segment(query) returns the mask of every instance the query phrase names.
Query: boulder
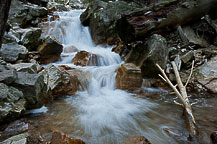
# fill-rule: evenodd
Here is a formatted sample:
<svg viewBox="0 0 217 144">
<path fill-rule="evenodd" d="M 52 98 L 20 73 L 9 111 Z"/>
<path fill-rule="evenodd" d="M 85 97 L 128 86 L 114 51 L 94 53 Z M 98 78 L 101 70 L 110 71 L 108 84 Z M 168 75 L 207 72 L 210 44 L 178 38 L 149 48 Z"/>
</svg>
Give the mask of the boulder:
<svg viewBox="0 0 217 144">
<path fill-rule="evenodd" d="M 0 50 L 0 55 L 3 59 L 4 60 L 7 62 L 11 62 L 12 63 L 17 61 L 18 60 L 25 60 L 27 59 L 28 51 L 24 46 L 16 44 L 17 43 L 11 43 L 7 44 L 2 44 L 2 48 Z"/>
<path fill-rule="evenodd" d="M 56 67 L 53 65 L 49 65 L 49 66 L 45 68 L 46 69 L 41 72 L 44 76 L 44 80 L 46 84 L 47 83 L 50 87 L 53 95 L 57 96 L 62 95 L 71 95 L 75 93 L 75 92 L 79 90 L 79 81 L 77 77 L 78 76 L 73 76 L 68 73 L 65 69 Z"/>
<path fill-rule="evenodd" d="M 97 0 L 90 2 L 90 3 L 87 9 L 81 14 L 80 19 L 83 25 L 88 27 L 89 25 L 92 38 L 96 44 L 111 44 L 109 45 L 115 44 L 115 43 L 119 38 L 117 31 L 116 24 L 119 19 L 121 19 L 121 15 L 127 14 L 136 10 L 137 9 L 141 8 L 141 6 L 134 3 L 133 2 L 129 3 L 122 1 L 109 1 L 105 2 L 101 0 Z"/>
<path fill-rule="evenodd" d="M 13 136 L 2 142 L 0 142 L 0 144 L 27 144 L 28 142 L 28 140 L 27 140 L 29 136 L 29 134 L 28 133 L 24 133 L 22 134 L 21 134 Z"/>
<path fill-rule="evenodd" d="M 41 74 L 32 74 L 25 72 L 17 72 L 17 78 L 13 85 L 15 87 L 22 91 L 27 102 L 27 108 L 29 109 L 42 107 L 41 106 L 48 103 L 52 101 L 52 98 L 47 85 L 44 81 L 44 76 Z"/>
<path fill-rule="evenodd" d="M 90 72 L 88 71 L 84 71 L 77 69 L 71 69 L 66 71 L 69 73 L 71 74 L 69 75 L 76 76 L 78 78 L 80 86 L 81 86 L 82 90 L 87 90 L 88 84 L 89 86 L 89 81 L 91 80 L 91 76 L 92 76 Z"/>
<path fill-rule="evenodd" d="M 96 66 L 98 65 L 98 61 L 100 57 L 101 56 L 85 51 L 79 51 L 72 60 L 72 61 L 75 65 L 86 66 Z"/>
<path fill-rule="evenodd" d="M 148 40 L 146 44 L 147 47 L 146 48 L 145 58 L 141 67 L 142 73 L 144 77 L 149 76 L 147 77 L 152 77 L 158 75 L 159 73 L 159 71 L 157 67 L 156 68 L 156 64 L 159 64 L 163 69 L 166 68 L 167 60 L 168 62 L 169 53 L 167 45 L 167 42 L 165 38 L 160 35 L 154 34 Z"/>
<path fill-rule="evenodd" d="M 133 63 L 141 68 L 143 77 L 147 77 L 151 78 L 155 77 L 160 73 L 157 67 L 156 68 L 156 64 L 159 64 L 163 69 L 167 67 L 166 66 L 168 59 L 169 55 L 169 51 L 167 46 L 167 42 L 165 38 L 160 35 L 154 34 L 144 43 L 140 41 L 136 42 L 135 44 L 131 44 L 131 48 L 127 55 L 124 57 L 125 61 L 129 63 Z"/>
<path fill-rule="evenodd" d="M 133 90 L 139 88 L 141 88 L 142 84 L 142 74 L 140 68 L 135 65 L 131 63 L 124 63 L 126 64 L 122 64 L 121 67 L 120 67 L 115 71 L 117 72 L 116 79 L 116 88 L 118 89 L 129 90 Z"/>
<path fill-rule="evenodd" d="M 18 0 L 13 0 L 11 4 L 9 15 L 9 22 L 14 26 L 26 27 L 32 21 L 33 21 L 38 17 L 43 17 L 47 15 L 48 13 L 47 9 L 33 4 L 28 3 L 24 3 Z"/>
<path fill-rule="evenodd" d="M 198 68 L 198 72 L 196 74 L 196 80 L 208 90 L 213 93 L 217 93 L 217 56 L 216 56 L 212 58 L 207 62 L 203 64 L 203 65 Z"/>
<path fill-rule="evenodd" d="M 12 70 L 2 70 L 4 71 L 0 71 L 0 82 L 2 82 L 6 84 L 10 84 L 16 80 L 17 76 L 17 75 L 16 71 Z"/>
<path fill-rule="evenodd" d="M 15 29 L 14 31 L 17 35 L 20 41 L 18 42 L 23 45 L 30 51 L 36 51 L 41 42 L 40 37 L 42 32 L 40 28 L 31 28 L 25 29 L 17 28 L 19 29 Z"/>
<path fill-rule="evenodd" d="M 54 132 L 52 133 L 51 144 L 85 144 L 85 142 L 81 141 L 83 140 L 77 139 L 73 139 L 61 132 Z"/>
<path fill-rule="evenodd" d="M 45 40 L 42 45 L 39 49 L 38 51 L 40 55 L 40 61 L 42 64 L 46 64 L 58 61 L 60 58 L 60 56 L 63 50 L 63 46 L 54 38 L 50 36 L 48 36 Z"/>
<path fill-rule="evenodd" d="M 0 83 L 0 123 L 3 122 L 8 122 L 20 117 L 25 111 L 26 110 L 25 108 L 26 102 L 25 100 L 22 92 L 15 88 L 10 86 L 10 87 L 2 83 Z"/>
<path fill-rule="evenodd" d="M 213 132 L 210 137 L 213 144 L 217 144 L 217 132 Z"/>
<path fill-rule="evenodd" d="M 37 64 L 31 63 L 21 63 L 12 65 L 10 66 L 13 68 L 18 72 L 24 72 L 31 73 L 32 74 L 37 73 Z"/>
<path fill-rule="evenodd" d="M 123 142 L 120 144 L 151 144 L 148 139 L 147 139 L 143 136 L 131 136 L 128 138 Z"/>
<path fill-rule="evenodd" d="M 55 9 L 57 11 L 69 11 L 70 10 L 70 6 L 66 5 L 62 3 L 63 4 L 59 3 L 48 3 L 48 7 L 47 5 L 48 9 Z"/>
</svg>

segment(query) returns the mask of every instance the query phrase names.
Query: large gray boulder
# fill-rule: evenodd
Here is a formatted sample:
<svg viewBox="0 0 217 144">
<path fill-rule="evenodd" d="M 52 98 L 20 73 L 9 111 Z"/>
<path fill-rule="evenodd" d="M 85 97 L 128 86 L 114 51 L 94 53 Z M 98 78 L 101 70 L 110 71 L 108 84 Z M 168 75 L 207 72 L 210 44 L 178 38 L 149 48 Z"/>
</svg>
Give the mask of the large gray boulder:
<svg viewBox="0 0 217 144">
<path fill-rule="evenodd" d="M 22 91 L 27 102 L 27 108 L 29 109 L 34 108 L 38 108 L 45 104 L 50 103 L 48 102 L 52 101 L 51 93 L 50 93 L 47 85 L 44 81 L 44 76 L 41 74 L 32 74 L 25 72 L 17 72 L 17 78 L 13 85 L 15 87 Z"/>
<path fill-rule="evenodd" d="M 8 122 L 20 117 L 25 111 L 26 110 L 25 108 L 26 102 L 25 100 L 22 92 L 15 88 L 10 86 L 10 87 L 2 83 L 0 83 L 0 122 Z"/>
<path fill-rule="evenodd" d="M 2 70 L 4 71 L 0 71 L 0 82 L 7 83 L 5 84 L 10 84 L 16 80 L 17 76 L 17 75 L 16 71 L 12 70 Z"/>
<path fill-rule="evenodd" d="M 2 44 L 2 48 L 0 50 L 0 55 L 3 59 L 4 60 L 7 62 L 9 62 L 13 63 L 17 61 L 18 60 L 25 60 L 27 59 L 28 51 L 24 46 L 16 44 L 17 43 L 11 43 L 7 44 Z"/>
<path fill-rule="evenodd" d="M 203 65 L 198 68 L 198 71 L 196 76 L 196 80 L 202 85 L 206 88 L 207 88 L 207 90 L 213 93 L 217 93 L 217 56 L 216 56 L 212 58 L 207 62 L 203 64 Z"/>
<path fill-rule="evenodd" d="M 159 74 L 159 70 L 156 66 L 156 64 L 159 64 L 163 69 L 166 68 L 166 65 L 168 61 L 169 53 L 167 45 L 167 42 L 165 38 L 160 35 L 154 34 L 148 40 L 146 44 L 146 49 L 145 58 L 142 65 L 141 66 L 142 73 L 144 77 L 148 76 L 149 77 L 155 76 Z"/>
<path fill-rule="evenodd" d="M 41 36 L 41 32 L 42 32 L 40 28 L 34 28 L 30 27 L 32 28 L 21 29 L 23 28 L 13 28 L 15 29 L 11 30 L 13 35 L 17 37 L 18 40 L 19 38 L 19 43 L 25 46 L 29 51 L 34 51 L 32 50 L 36 51 L 38 47 L 41 43 L 40 36 Z"/>
<path fill-rule="evenodd" d="M 132 46 L 130 50 L 126 56 L 124 57 L 125 61 L 129 63 L 133 63 L 141 68 L 143 77 L 156 77 L 159 72 L 158 67 L 157 69 L 156 64 L 158 64 L 164 69 L 166 66 L 168 60 L 169 52 L 166 39 L 160 35 L 154 34 L 145 42 L 137 42 L 134 44 L 132 44 Z"/>
<path fill-rule="evenodd" d="M 88 7 L 80 17 L 82 24 L 86 26 L 90 26 L 90 29 L 91 35 L 93 39 L 96 44 L 104 44 L 106 43 L 111 44 L 115 44 L 119 37 L 118 36 L 116 28 L 116 24 L 119 19 L 121 19 L 121 15 L 130 13 L 142 7 L 140 6 L 135 3 L 129 3 L 122 1 L 112 1 L 106 2 L 99 0 L 95 0 L 90 3 Z"/>
<path fill-rule="evenodd" d="M 26 3 L 24 3 L 18 0 L 13 0 L 11 4 L 9 15 L 9 22 L 14 26 L 26 27 L 27 24 L 32 22 L 33 21 L 38 17 L 42 17 L 47 15 L 48 13 L 47 9 L 43 7 L 41 7 L 37 5 Z"/>
</svg>

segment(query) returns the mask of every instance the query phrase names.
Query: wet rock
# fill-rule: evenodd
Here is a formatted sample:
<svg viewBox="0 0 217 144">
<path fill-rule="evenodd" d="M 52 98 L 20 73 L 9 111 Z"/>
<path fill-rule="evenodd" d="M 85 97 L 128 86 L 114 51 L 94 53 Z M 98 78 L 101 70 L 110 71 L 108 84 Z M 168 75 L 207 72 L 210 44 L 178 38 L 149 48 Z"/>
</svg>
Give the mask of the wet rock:
<svg viewBox="0 0 217 144">
<path fill-rule="evenodd" d="M 11 4 L 9 15 L 9 22 L 14 26 L 18 25 L 18 26 L 22 27 L 26 27 L 30 22 L 34 20 L 38 17 L 42 17 L 47 15 L 48 13 L 47 9 L 39 6 L 27 3 L 23 3 L 23 2 L 17 0 L 13 0 Z"/>
<path fill-rule="evenodd" d="M 28 53 L 28 51 L 24 46 L 13 43 L 9 43 L 11 44 L 2 44 L 2 47 L 0 51 L 0 55 L 3 59 L 4 60 L 7 62 L 13 62 L 11 63 L 15 62 L 20 59 L 22 60 L 26 60 Z"/>
<path fill-rule="evenodd" d="M 42 107 L 41 106 L 48 103 L 52 101 L 52 97 L 51 96 L 48 88 L 46 83 L 44 81 L 44 76 L 41 74 L 32 74 L 25 72 L 17 72 L 17 78 L 13 85 L 15 87 L 22 91 L 27 102 L 27 108 L 29 109 Z"/>
<path fill-rule="evenodd" d="M 28 143 L 27 140 L 29 136 L 29 134 L 28 133 L 24 133 L 22 134 L 16 135 L 12 137 L 11 137 L 6 140 L 2 142 L 0 142 L 0 144 L 27 144 Z"/>
<path fill-rule="evenodd" d="M 69 137 L 63 133 L 59 132 L 54 132 L 52 133 L 51 144 L 85 144 L 85 142 L 81 141 L 83 140 L 77 139 L 73 139 Z"/>
<path fill-rule="evenodd" d="M 77 69 L 70 69 L 72 70 L 67 70 L 68 73 L 70 73 L 70 75 L 75 76 L 78 78 L 80 86 L 82 87 L 82 90 L 87 90 L 88 84 L 89 86 L 89 81 L 91 80 L 91 76 L 92 76 L 90 72 L 88 71 L 84 71 Z"/>
<path fill-rule="evenodd" d="M 11 65 L 13 69 L 14 68 L 17 72 L 24 72 L 31 73 L 32 74 L 37 73 L 37 65 L 32 63 L 21 63 L 17 64 Z"/>
<path fill-rule="evenodd" d="M 217 144 L 217 132 L 213 132 L 210 137 L 213 144 Z"/>
<path fill-rule="evenodd" d="M 151 144 L 148 139 L 147 139 L 143 136 L 132 136 L 128 138 L 123 142 L 120 144 Z"/>
<path fill-rule="evenodd" d="M 75 65 L 86 66 L 96 66 L 98 65 L 98 61 L 100 57 L 101 56 L 85 51 L 79 51 L 72 60 L 72 61 Z"/>
<path fill-rule="evenodd" d="M 44 79 L 45 83 L 47 83 L 50 87 L 53 95 L 57 96 L 62 95 L 71 95 L 78 91 L 79 87 L 79 81 L 76 76 L 73 76 L 68 73 L 65 69 L 56 67 L 54 65 L 50 65 L 42 71 L 43 76 L 44 74 Z"/>
<path fill-rule="evenodd" d="M 48 36 L 45 40 L 42 45 L 39 49 L 38 51 L 40 55 L 40 61 L 42 64 L 46 64 L 58 61 L 60 58 L 60 56 L 63 50 L 63 46 L 54 38 L 50 36 Z"/>
<path fill-rule="evenodd" d="M 69 46 L 64 47 L 64 51 L 62 52 L 67 53 L 71 53 L 79 51 L 78 50 L 75 46 L 71 45 Z"/>
<path fill-rule="evenodd" d="M 20 134 L 28 131 L 32 129 L 33 129 L 33 127 L 23 119 L 19 119 L 21 120 L 17 120 L 12 122 L 8 125 L 5 127 L 7 128 L 3 129 L 5 130 L 0 132 L 1 134 L 0 141 L 6 140 L 8 138 L 12 136 Z"/>
<path fill-rule="evenodd" d="M 135 65 L 131 63 L 125 63 L 127 64 L 122 64 L 121 67 L 120 67 L 115 71 L 117 72 L 116 79 L 116 88 L 118 89 L 131 90 L 139 88 L 142 86 L 142 76 L 140 68 Z"/>
<path fill-rule="evenodd" d="M 13 120 L 19 117 L 24 113 L 26 109 L 25 108 L 26 102 L 25 100 L 22 92 L 15 88 L 10 86 L 10 87 L 2 83 L 0 83 L 0 122 L 8 122 Z"/>
<path fill-rule="evenodd" d="M 4 71 L 0 71 L 0 82 L 2 82 L 6 84 L 10 84 L 15 81 L 17 77 L 17 73 L 13 70 L 2 70 Z"/>
<path fill-rule="evenodd" d="M 117 33 L 116 26 L 117 20 L 121 19 L 121 15 L 129 13 L 134 11 L 135 10 L 142 6 L 140 6 L 134 3 L 129 3 L 122 1 L 112 1 L 106 2 L 99 0 L 95 1 L 92 1 L 89 5 L 85 12 L 80 16 L 81 21 L 84 26 L 90 26 L 90 29 L 91 35 L 93 39 L 96 44 L 115 44 L 115 43 L 119 38 L 118 34 Z"/>
<path fill-rule="evenodd" d="M 196 79 L 197 81 L 211 92 L 213 93 L 217 93 L 217 58 L 216 56 L 212 58 L 208 61 L 209 62 L 203 64 L 203 65 L 198 68 L 198 73 L 197 71 Z"/>
</svg>

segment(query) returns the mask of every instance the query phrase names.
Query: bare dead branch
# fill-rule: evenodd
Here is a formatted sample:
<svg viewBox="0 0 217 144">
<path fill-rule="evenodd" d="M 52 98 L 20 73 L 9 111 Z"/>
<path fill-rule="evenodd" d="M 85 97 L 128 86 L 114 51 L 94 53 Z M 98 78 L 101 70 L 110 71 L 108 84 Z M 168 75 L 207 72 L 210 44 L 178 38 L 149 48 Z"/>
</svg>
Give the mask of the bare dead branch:
<svg viewBox="0 0 217 144">
<path fill-rule="evenodd" d="M 191 71 L 186 83 L 185 86 L 185 88 L 188 84 L 192 75 L 194 67 L 194 61 L 193 59 L 192 64 Z"/>
</svg>

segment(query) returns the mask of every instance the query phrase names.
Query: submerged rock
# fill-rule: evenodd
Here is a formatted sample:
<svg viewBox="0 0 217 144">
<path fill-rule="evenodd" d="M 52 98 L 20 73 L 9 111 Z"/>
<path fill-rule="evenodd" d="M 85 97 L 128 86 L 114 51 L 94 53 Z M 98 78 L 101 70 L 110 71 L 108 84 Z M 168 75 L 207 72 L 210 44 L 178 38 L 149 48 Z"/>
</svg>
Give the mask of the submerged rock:
<svg viewBox="0 0 217 144">
<path fill-rule="evenodd" d="M 83 51 L 79 51 L 72 60 L 72 61 L 75 65 L 86 66 L 96 66 L 98 65 L 98 61 L 100 57 L 100 56 L 89 52 Z"/>
<path fill-rule="evenodd" d="M 197 81 L 211 92 L 213 93 L 217 93 L 217 56 L 216 56 L 212 58 L 208 61 L 208 62 L 204 64 L 200 67 L 198 69 L 197 76 L 196 74 L 196 79 Z"/>
<path fill-rule="evenodd" d="M 83 140 L 77 139 L 73 139 L 61 132 L 54 132 L 52 133 L 51 144 L 85 144 L 85 142 L 81 141 Z"/>
<path fill-rule="evenodd" d="M 116 88 L 118 89 L 131 90 L 139 88 L 142 86 L 142 74 L 140 68 L 135 65 L 131 63 L 125 63 L 127 64 L 122 64 L 121 67 L 120 67 L 115 71 L 117 72 L 116 79 Z"/>
<path fill-rule="evenodd" d="M 120 144 L 151 144 L 148 139 L 147 139 L 143 136 L 132 136 L 128 138 L 123 142 Z"/>
<path fill-rule="evenodd" d="M 44 79 L 45 83 L 47 83 L 50 87 L 53 95 L 57 96 L 62 95 L 69 95 L 74 94 L 77 90 L 78 92 L 79 86 L 79 81 L 77 77 L 69 74 L 67 71 L 61 68 L 55 67 L 54 65 L 50 65 L 42 71 L 43 76 L 44 74 Z"/>
<path fill-rule="evenodd" d="M 46 64 L 58 61 L 60 58 L 60 56 L 63 50 L 63 46 L 54 38 L 50 36 L 48 36 L 45 40 L 42 45 L 39 49 L 38 51 L 40 55 L 40 61 L 42 64 Z"/>
<path fill-rule="evenodd" d="M 4 60 L 7 62 L 12 62 L 12 63 L 17 61 L 18 60 L 25 60 L 27 59 L 28 51 L 24 46 L 16 44 L 17 43 L 11 43 L 7 44 L 2 44 L 2 48 L 0 50 L 0 55 L 3 59 Z"/>
<path fill-rule="evenodd" d="M 44 76 L 41 74 L 32 74 L 25 72 L 17 72 L 18 75 L 16 80 L 13 85 L 17 88 L 22 91 L 27 102 L 27 108 L 29 109 L 34 108 L 38 108 L 45 104 L 50 103 L 48 102 L 52 101 L 52 97 L 51 96 L 48 88 L 46 83 L 44 81 Z"/>
<path fill-rule="evenodd" d="M 25 100 L 22 92 L 15 88 L 10 86 L 10 87 L 2 83 L 0 83 L 0 122 L 8 122 L 20 117 L 25 111 L 26 110 L 25 108 L 26 102 Z"/>
</svg>

